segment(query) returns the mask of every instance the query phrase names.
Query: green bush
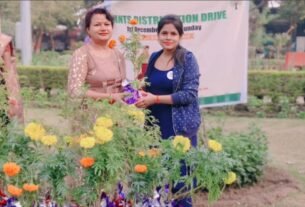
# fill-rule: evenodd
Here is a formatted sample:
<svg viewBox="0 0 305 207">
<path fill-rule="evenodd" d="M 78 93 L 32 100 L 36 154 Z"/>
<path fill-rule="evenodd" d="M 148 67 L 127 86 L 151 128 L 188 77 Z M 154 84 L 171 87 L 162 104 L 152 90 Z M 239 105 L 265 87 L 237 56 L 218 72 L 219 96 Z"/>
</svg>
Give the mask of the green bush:
<svg viewBox="0 0 305 207">
<path fill-rule="evenodd" d="M 7 108 L 7 94 L 5 86 L 2 84 L 1 83 L 1 76 L 0 78 L 0 132 L 3 127 L 3 129 L 4 129 L 7 123 L 8 119 L 6 114 Z M 1 137 L 4 134 L 1 132 L 0 133 L 0 146 L 2 141 L 3 141 Z"/>
<path fill-rule="evenodd" d="M 272 59 L 254 58 L 250 58 L 249 61 L 249 68 L 251 69 L 255 68 L 255 70 L 265 70 L 276 69 L 280 70 L 284 68 L 285 61 L 286 60 L 282 58 L 278 59 Z"/>
<path fill-rule="evenodd" d="M 301 71 L 258 71 L 252 70 L 249 71 L 248 82 L 249 87 L 248 88 L 249 95 L 258 97 L 269 96 L 276 102 L 279 97 L 285 96 L 290 97 L 291 101 L 295 101 L 297 96 L 303 96 L 305 93 L 305 72 Z M 21 83 L 22 87 L 28 87 L 48 89 L 49 88 L 64 89 L 66 88 L 68 71 L 67 67 L 33 66 L 19 66 L 18 70 L 20 74 Z"/>
<path fill-rule="evenodd" d="M 301 119 L 305 119 L 305 112 L 304 111 L 300 111 L 302 112 L 297 113 L 297 117 Z"/>
<path fill-rule="evenodd" d="M 265 117 L 264 111 L 263 113 L 262 111 L 264 108 L 264 104 L 262 99 L 259 99 L 255 96 L 248 96 L 248 100 L 247 105 L 249 111 L 255 113 L 257 117 L 261 118 Z"/>
<path fill-rule="evenodd" d="M 224 135 L 221 129 L 217 128 L 212 129 L 208 131 L 208 135 L 210 139 L 215 139 L 222 143 L 223 149 L 225 152 L 229 154 L 229 157 L 236 161 L 232 170 L 232 171 L 236 173 L 238 178 L 237 184 L 241 186 L 248 184 L 252 184 L 258 181 L 259 177 L 262 175 L 264 167 L 267 161 L 267 151 L 268 149 L 267 144 L 267 140 L 265 134 L 261 130 L 254 126 L 252 126 L 248 132 L 242 133 L 233 133 L 228 135 Z"/>
<path fill-rule="evenodd" d="M 257 97 L 270 96 L 273 101 L 277 102 L 279 97 L 284 97 L 282 96 L 290 97 L 290 101 L 295 101 L 298 96 L 303 96 L 305 93 L 305 72 L 301 71 L 249 71 L 248 82 L 249 83 L 248 92 L 250 95 L 259 96 Z"/>
<path fill-rule="evenodd" d="M 247 108 L 251 114 L 260 117 L 274 117 L 285 118 L 296 117 L 301 118 L 305 115 L 297 113 L 304 111 L 304 107 L 296 107 L 295 101 L 298 96 L 304 96 L 305 92 L 305 72 L 299 71 L 249 71 L 248 82 L 249 80 L 249 84 L 248 92 L 249 96 Z M 19 66 L 18 71 L 20 75 L 20 80 L 22 89 L 31 88 L 33 95 L 29 95 L 27 99 L 33 103 L 37 101 L 36 105 L 41 106 L 54 106 L 58 103 L 52 101 L 55 96 L 50 100 L 50 90 L 65 91 L 67 86 L 68 67 L 35 66 Z M 262 99 L 264 96 L 268 96 L 272 99 L 272 103 L 264 103 Z M 41 94 L 44 92 L 37 92 L 38 89 L 43 89 L 47 94 Z M 225 107 L 230 111 L 233 109 L 229 107 Z"/>
<path fill-rule="evenodd" d="M 68 71 L 67 67 L 62 67 L 40 66 L 18 66 L 18 71 L 20 78 L 20 82 L 22 87 L 30 87 L 36 89 L 50 89 L 54 88 L 59 89 L 66 89 Z"/>
<path fill-rule="evenodd" d="M 31 88 L 25 87 L 21 89 L 21 93 L 23 98 L 23 101 L 26 106 L 35 107 L 41 107 L 43 108 L 47 107 L 58 108 L 66 104 L 67 98 L 67 91 L 63 89 L 51 90 L 53 91 L 37 90 Z"/>
<path fill-rule="evenodd" d="M 34 65 L 40 65 L 59 66 L 67 66 L 71 57 L 71 55 L 72 51 L 67 51 L 59 53 L 60 52 L 50 51 L 43 51 L 38 54 L 34 54 L 33 56 L 32 63 Z"/>
</svg>

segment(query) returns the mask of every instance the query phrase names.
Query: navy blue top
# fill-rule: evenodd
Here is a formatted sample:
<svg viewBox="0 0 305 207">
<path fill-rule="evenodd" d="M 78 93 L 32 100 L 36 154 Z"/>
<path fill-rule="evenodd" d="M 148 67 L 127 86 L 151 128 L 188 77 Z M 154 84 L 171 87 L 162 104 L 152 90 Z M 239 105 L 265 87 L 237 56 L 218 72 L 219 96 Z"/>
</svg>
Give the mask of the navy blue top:
<svg viewBox="0 0 305 207">
<path fill-rule="evenodd" d="M 201 120 L 198 97 L 199 79 L 200 76 L 199 69 L 196 59 L 192 52 L 185 50 L 184 59 L 184 63 L 180 64 L 176 61 L 173 70 L 173 78 L 172 82 L 173 88 L 173 92 L 171 95 L 173 103 L 171 106 L 172 108 L 172 117 L 173 128 L 176 135 L 182 135 L 190 138 L 196 136 L 200 126 Z M 162 54 L 163 50 L 152 53 L 149 61 L 147 70 L 145 75 L 148 79 L 150 76 L 156 61 L 161 54 Z"/>
<path fill-rule="evenodd" d="M 163 71 L 158 69 L 153 66 L 151 72 L 151 73 L 147 80 L 149 84 L 146 88 L 147 91 L 155 95 L 169 95 L 173 93 L 173 70 Z M 166 139 L 172 136 L 176 136 L 173 128 L 172 117 L 172 106 L 168 104 L 155 104 L 147 108 L 151 111 L 151 115 L 155 117 L 160 128 L 162 139 Z"/>
</svg>

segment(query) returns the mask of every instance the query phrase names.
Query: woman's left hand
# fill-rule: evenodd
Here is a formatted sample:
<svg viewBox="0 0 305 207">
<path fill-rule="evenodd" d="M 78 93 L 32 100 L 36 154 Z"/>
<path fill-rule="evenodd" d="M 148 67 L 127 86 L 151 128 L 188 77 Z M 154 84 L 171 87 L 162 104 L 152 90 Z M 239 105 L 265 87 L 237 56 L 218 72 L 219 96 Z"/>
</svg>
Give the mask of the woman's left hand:
<svg viewBox="0 0 305 207">
<path fill-rule="evenodd" d="M 135 104 L 136 107 L 141 108 L 146 108 L 154 104 L 155 104 L 156 99 L 156 95 L 152 94 L 148 92 L 140 91 L 141 97 Z"/>
</svg>

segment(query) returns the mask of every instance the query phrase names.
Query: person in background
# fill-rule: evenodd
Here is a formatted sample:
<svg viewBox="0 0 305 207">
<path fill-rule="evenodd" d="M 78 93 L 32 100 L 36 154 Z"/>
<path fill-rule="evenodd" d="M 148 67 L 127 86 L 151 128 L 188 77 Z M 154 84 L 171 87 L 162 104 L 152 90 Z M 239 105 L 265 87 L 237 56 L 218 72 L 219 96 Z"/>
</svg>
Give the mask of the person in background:
<svg viewBox="0 0 305 207">
<path fill-rule="evenodd" d="M 147 108 L 151 111 L 151 115 L 155 117 L 160 128 L 162 138 L 165 139 L 178 135 L 182 135 L 189 138 L 192 146 L 197 147 L 197 135 L 201 122 L 198 98 L 199 76 L 200 78 L 199 68 L 195 57 L 193 53 L 180 46 L 180 41 L 183 35 L 183 24 L 179 17 L 175 15 L 167 15 L 162 18 L 158 24 L 157 31 L 158 41 L 163 49 L 152 54 L 149 61 L 147 71 L 145 75 L 147 79 L 148 85 L 142 93 L 142 97 L 135 105 L 140 108 Z M 189 207 L 193 205 L 190 196 L 178 201 L 177 206 Z M 182 160 L 181 175 L 186 175 L 189 171 Z M 183 187 L 185 183 L 180 183 L 173 189 L 173 194 Z"/>
<path fill-rule="evenodd" d="M 21 97 L 20 88 L 16 66 L 16 59 L 13 45 L 11 37 L 0 32 L 0 54 L 1 58 L 0 71 L 0 85 L 4 85 L 6 92 L 6 98 L 8 102 L 8 112 L 0 108 L 0 118 L 4 124 L 8 124 L 10 119 L 15 119 L 19 121 L 19 123 L 23 123 L 24 119 L 22 99 Z"/>
</svg>

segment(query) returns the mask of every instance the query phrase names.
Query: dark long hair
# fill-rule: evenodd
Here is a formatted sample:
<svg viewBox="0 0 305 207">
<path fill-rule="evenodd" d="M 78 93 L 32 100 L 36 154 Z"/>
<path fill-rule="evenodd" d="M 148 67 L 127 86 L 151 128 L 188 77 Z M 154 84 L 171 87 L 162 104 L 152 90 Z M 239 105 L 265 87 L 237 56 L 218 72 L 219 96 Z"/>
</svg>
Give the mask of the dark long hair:
<svg viewBox="0 0 305 207">
<path fill-rule="evenodd" d="M 112 28 L 114 24 L 114 19 L 110 12 L 104 8 L 95 8 L 90 10 L 86 13 L 85 20 L 85 30 L 86 30 L 90 27 L 91 23 L 91 22 L 93 15 L 97 14 L 101 14 L 105 15 L 106 19 L 111 22 Z"/>
<path fill-rule="evenodd" d="M 183 28 L 183 24 L 179 16 L 172 14 L 168 15 L 167 15 L 161 18 L 158 24 L 157 31 L 158 35 L 159 34 L 163 27 L 167 24 L 172 24 L 177 30 L 180 37 L 184 34 Z M 186 52 L 186 49 L 184 48 L 179 44 L 176 49 L 173 55 L 173 57 L 176 63 L 180 64 L 178 65 L 183 65 L 184 63 L 184 56 Z"/>
</svg>

